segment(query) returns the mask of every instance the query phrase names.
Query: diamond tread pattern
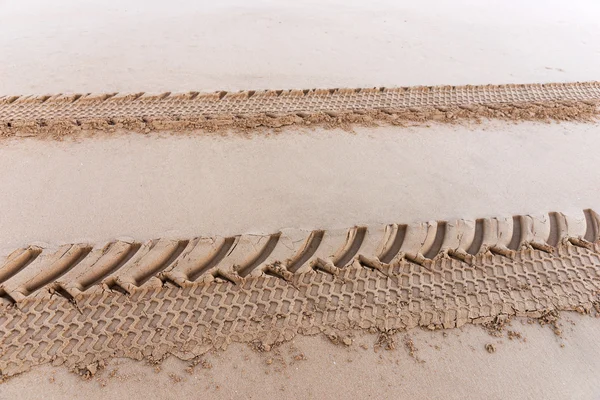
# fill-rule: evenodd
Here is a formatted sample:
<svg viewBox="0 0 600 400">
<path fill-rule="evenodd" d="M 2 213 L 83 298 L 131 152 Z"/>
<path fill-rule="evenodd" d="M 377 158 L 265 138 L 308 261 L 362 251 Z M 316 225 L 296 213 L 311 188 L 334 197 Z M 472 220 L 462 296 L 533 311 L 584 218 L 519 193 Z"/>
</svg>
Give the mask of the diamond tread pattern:
<svg viewBox="0 0 600 400">
<path fill-rule="evenodd" d="M 526 315 L 537 317 L 554 310 L 575 310 L 584 312 L 600 305 L 600 249 L 597 243 L 591 248 L 575 246 L 567 242 L 558 246 L 552 253 L 526 248 L 509 257 L 488 252 L 479 255 L 469 263 L 445 256 L 439 257 L 426 267 L 403 259 L 377 270 L 354 264 L 334 275 L 317 269 L 295 275 L 288 281 L 272 276 L 251 277 L 238 284 L 220 280 L 196 283 L 184 288 L 168 284 L 158 288 L 143 289 L 129 295 L 107 290 L 93 292 L 74 301 L 58 296 L 50 298 L 31 297 L 16 305 L 0 305 L 0 370 L 5 378 L 43 363 L 63 364 L 80 372 L 100 361 L 115 356 L 136 358 L 161 359 L 170 354 L 187 360 L 212 349 L 222 349 L 232 342 L 254 342 L 264 346 L 291 339 L 295 334 L 315 334 L 329 330 L 372 329 L 388 332 L 415 327 L 450 328 L 469 323 L 489 322 L 500 316 Z"/>
<path fill-rule="evenodd" d="M 84 94 L 41 96 L 0 96 L 0 121 L 20 121 L 131 118 L 147 117 L 156 118 L 214 117 L 224 115 L 286 114 L 365 110 L 456 106 L 474 104 L 488 105 L 567 101 L 596 101 L 600 99 L 600 82 L 584 82 L 578 83 L 525 84 L 469 86 L 447 86 L 359 89 L 268 90 L 264 91 L 201 93 L 194 92 L 178 94 L 167 93 L 159 94 Z"/>
</svg>

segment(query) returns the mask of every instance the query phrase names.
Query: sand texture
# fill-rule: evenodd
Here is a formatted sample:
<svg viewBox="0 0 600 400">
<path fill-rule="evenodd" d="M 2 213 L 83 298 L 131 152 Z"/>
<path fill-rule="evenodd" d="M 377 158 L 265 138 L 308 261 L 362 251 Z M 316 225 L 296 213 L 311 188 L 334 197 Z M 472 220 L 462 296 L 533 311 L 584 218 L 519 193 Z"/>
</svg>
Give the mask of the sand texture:
<svg viewBox="0 0 600 400">
<path fill-rule="evenodd" d="M 581 173 L 595 156 L 596 124 L 584 123 L 541 124 L 528 122 L 508 125 L 498 121 L 470 126 L 356 128 L 355 132 L 323 130 L 244 136 L 235 135 L 101 134 L 59 142 L 13 137 L 3 142 L 2 244 L 0 275 L 0 367 L 4 396 L 49 393 L 59 398 L 83 391 L 103 397 L 143 389 L 160 398 L 166 386 L 187 397 L 204 385 L 201 397 L 256 396 L 255 388 L 271 384 L 286 366 L 304 363 L 323 370 L 325 359 L 352 358 L 375 383 L 365 393 L 434 395 L 451 390 L 449 397 L 477 397 L 483 390 L 479 383 L 464 391 L 464 381 L 440 371 L 436 356 L 421 350 L 423 334 L 438 347 L 445 336 L 465 330 L 473 357 L 468 360 L 457 337 L 446 350 L 464 372 L 479 369 L 478 377 L 510 379 L 514 371 L 500 372 L 511 362 L 531 363 L 536 357 L 518 352 L 505 341 L 524 343 L 523 337 L 537 337 L 556 358 L 535 369 L 538 391 L 561 399 L 568 390 L 555 388 L 557 380 L 571 387 L 567 392 L 592 399 L 596 386 L 592 379 L 581 382 L 595 367 L 594 360 L 579 357 L 582 345 L 594 349 L 592 318 L 600 309 L 600 251 L 595 174 Z M 266 396 L 283 397 L 342 395 L 349 384 L 331 366 L 327 385 L 306 371 L 298 373 L 312 383 L 295 389 L 288 378 Z M 565 328 L 564 312 L 582 313 L 580 342 L 560 354 Z M 250 363 L 281 366 L 277 371 L 267 370 L 244 389 L 230 376 Z M 494 397 L 534 395 L 521 378 L 507 390 L 488 383 Z M 403 387 L 379 380 L 398 380 L 400 372 L 417 378 Z M 532 328 L 514 329 L 520 322 L 545 325 L 548 336 Z M 515 208 L 534 210 L 527 213 L 490 217 L 495 209 L 504 213 Z M 555 363 L 568 362 L 581 369 L 576 376 Z M 395 368 L 377 363 L 362 346 L 379 354 L 376 359 L 394 364 Z M 214 371 L 210 378 L 193 377 L 197 370 Z M 427 390 L 415 387 L 427 377 L 432 384 Z M 307 196 L 285 195 L 291 187 Z M 549 383 L 548 370 L 562 371 Z M 250 352 L 241 362 L 235 355 Z M 335 182 L 349 190 L 347 197 Z M 408 369 L 395 364 L 409 361 Z M 507 153 L 519 161 L 507 162 Z M 223 385 L 226 376 L 235 383 Z"/>
<path fill-rule="evenodd" d="M 235 129 L 242 132 L 259 128 L 278 128 L 295 125 L 345 126 L 385 123 L 399 125 L 436 122 L 478 121 L 483 118 L 516 121 L 591 121 L 597 117 L 600 98 L 600 84 L 596 82 L 589 83 L 420 87 L 404 88 L 254 91 L 234 93 L 222 92 L 202 94 L 196 92 L 173 95 L 169 92 L 161 94 L 106 94 L 35 96 L 6 96 L 0 99 L 0 137 L 27 136 L 60 138 L 92 131 L 113 131 L 120 129 L 144 133 L 155 131 L 214 131 Z"/>
<path fill-rule="evenodd" d="M 316 230 L 345 229 L 349 227 L 412 223 L 547 213 L 554 211 L 576 215 L 584 209 L 600 209 L 600 176 L 592 168 L 600 141 L 599 125 L 584 123 L 541 124 L 537 123 L 508 124 L 498 121 L 470 126 L 439 125 L 407 128 L 398 127 L 356 128 L 354 132 L 320 129 L 272 134 L 210 136 L 121 134 L 74 141 L 45 141 L 12 138 L 1 145 L 0 174 L 3 189 L 0 194 L 0 254 L 6 255 L 18 248 L 34 245 L 53 248 L 72 243 L 105 243 L 115 239 L 140 242 L 156 239 L 188 240 L 195 237 L 224 237 L 246 234 L 268 235 L 285 229 Z"/>
<path fill-rule="evenodd" d="M 211 1 L 181 0 L 176 4 L 138 0 L 91 0 L 84 2 L 69 0 L 50 3 L 43 0 L 4 0 L 0 5 L 0 52 L 6 61 L 0 64 L 0 95 L 40 95 L 62 93 L 140 92 L 246 90 L 359 87 L 570 82 L 597 80 L 600 60 L 598 49 L 600 3 L 595 0 L 573 0 L 566 6 L 562 0 L 515 0 L 479 2 L 470 0 L 424 0 L 417 2 L 386 0 L 367 2 L 363 0 L 299 0 L 294 2 L 229 0 Z"/>
<path fill-rule="evenodd" d="M 600 271 L 599 215 L 589 210 L 578 220 L 558 214 L 537 218 L 517 217 L 512 222 L 495 219 L 481 220 L 479 224 L 462 221 L 453 222 L 378 229 L 355 228 L 345 233 L 313 233 L 295 251 L 280 233 L 264 238 L 260 249 L 260 238 L 242 236 L 235 239 L 176 242 L 161 241 L 140 245 L 116 242 L 97 249 L 78 244 L 47 252 L 33 247 L 12 252 L 0 270 L 0 338 L 2 345 L 0 368 L 3 380 L 43 363 L 63 364 L 78 374 L 92 374 L 112 356 L 159 361 L 171 355 L 190 360 L 212 350 L 225 350 L 231 342 L 246 342 L 264 351 L 299 334 L 310 335 L 321 333 L 334 337 L 359 329 L 390 336 L 411 328 L 450 329 L 470 323 L 498 325 L 515 316 L 527 316 L 555 323 L 559 311 L 600 312 Z"/>
<path fill-rule="evenodd" d="M 591 0 L 474 1 L 252 0 L 155 2 L 104 0 L 0 0 L 0 246 L 0 400 L 20 398 L 331 399 L 375 398 L 514 399 L 600 399 L 600 173 L 599 1 Z"/>
<path fill-rule="evenodd" d="M 87 379 L 71 373 L 62 366 L 43 365 L 28 373 L 13 377 L 1 385 L 0 398 L 5 399 L 43 396 L 50 399 L 124 398 L 138 396 L 141 392 L 148 399 L 181 398 L 218 399 L 245 398 L 251 399 L 274 398 L 280 399 L 365 398 L 371 396 L 384 398 L 511 399 L 536 398 L 553 399 L 594 399 L 599 394 L 597 372 L 600 367 L 600 347 L 596 338 L 600 320 L 572 313 L 563 313 L 559 337 L 550 325 L 541 326 L 535 320 L 520 318 L 507 322 L 504 329 L 491 335 L 489 330 L 470 325 L 443 332 L 417 329 L 396 336 L 390 347 L 380 342 L 380 335 L 354 333 L 331 339 L 324 335 L 313 337 L 299 336 L 264 353 L 244 344 L 233 344 L 225 352 L 210 352 L 196 359 L 185 361 L 170 357 L 158 365 L 127 359 L 113 359 Z M 496 351 L 490 354 L 485 348 L 493 345 Z"/>
</svg>

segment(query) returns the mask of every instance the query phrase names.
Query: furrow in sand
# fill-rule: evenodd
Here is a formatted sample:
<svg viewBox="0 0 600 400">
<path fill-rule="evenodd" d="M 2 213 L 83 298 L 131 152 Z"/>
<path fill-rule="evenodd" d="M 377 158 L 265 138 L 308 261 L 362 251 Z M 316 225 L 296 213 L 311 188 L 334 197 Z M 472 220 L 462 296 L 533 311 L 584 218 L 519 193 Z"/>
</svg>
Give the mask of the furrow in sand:
<svg viewBox="0 0 600 400">
<path fill-rule="evenodd" d="M 166 131 L 212 131 L 234 128 L 247 130 L 264 127 L 271 128 L 293 125 L 325 125 L 370 124 L 379 122 L 396 124 L 435 122 L 452 122 L 485 118 L 495 118 L 513 120 L 592 120 L 597 117 L 600 98 L 600 83 L 596 82 L 572 83 L 468 86 L 446 86 L 360 89 L 325 89 L 200 93 L 194 92 L 179 94 L 103 94 L 9 97 L 0 98 L 0 133 L 1 137 L 31 136 L 56 138 L 95 131 L 115 131 L 120 129 L 146 133 L 153 130 Z"/>
<path fill-rule="evenodd" d="M 2 268 L 11 269 L 1 284 L 0 313 L 0 380 L 47 362 L 62 364 L 81 372 L 95 370 L 97 364 L 110 357 L 161 359 L 171 354 L 187 360 L 212 349 L 223 349 L 231 342 L 254 342 L 264 347 L 290 339 L 297 334 L 315 334 L 335 330 L 366 329 L 390 332 L 418 327 L 451 328 L 470 323 L 483 323 L 512 316 L 540 316 L 565 309 L 586 312 L 600 308 L 600 244 L 598 226 L 600 216 L 589 209 L 579 215 L 546 214 L 499 218 L 431 222 L 422 224 L 357 227 L 343 231 L 304 231 L 287 230 L 271 235 L 243 235 L 232 238 L 199 238 L 178 241 L 154 240 L 139 246 L 121 242 L 95 247 L 81 244 L 67 245 L 57 249 L 42 249 L 31 264 L 18 252 L 8 257 Z"/>
</svg>

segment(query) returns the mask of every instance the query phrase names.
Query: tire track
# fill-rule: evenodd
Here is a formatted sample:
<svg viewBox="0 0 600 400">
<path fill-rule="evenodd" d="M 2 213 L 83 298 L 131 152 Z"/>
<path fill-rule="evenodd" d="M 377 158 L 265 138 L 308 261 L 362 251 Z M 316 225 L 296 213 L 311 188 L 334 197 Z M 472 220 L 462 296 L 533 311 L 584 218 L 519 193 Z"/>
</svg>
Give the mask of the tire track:
<svg viewBox="0 0 600 400">
<path fill-rule="evenodd" d="M 159 288 L 168 283 L 184 288 L 199 282 L 225 281 L 240 284 L 253 277 L 276 276 L 289 282 L 295 276 L 315 269 L 335 275 L 352 265 L 362 265 L 376 270 L 403 260 L 426 267 L 439 258 L 449 257 L 469 264 L 475 256 L 491 253 L 510 258 L 525 247 L 553 254 L 560 245 L 568 242 L 575 246 L 590 248 L 599 238 L 600 216 L 592 210 L 586 210 L 578 215 L 555 213 L 472 220 L 434 221 L 404 225 L 359 226 L 346 230 L 312 231 L 286 230 L 270 235 L 243 235 L 226 238 L 194 238 L 187 240 L 154 239 L 144 243 L 128 243 L 120 241 L 95 246 L 81 243 L 65 245 L 57 249 L 32 247 L 16 250 L 0 262 L 0 298 L 6 303 L 19 303 L 29 297 L 49 298 L 56 293 L 77 300 L 87 292 L 98 290 L 115 290 L 128 294 L 149 288 Z"/>
<path fill-rule="evenodd" d="M 373 268 L 356 263 L 338 269 L 337 275 L 310 269 L 293 275 L 289 281 L 269 275 L 251 275 L 235 284 L 227 280 L 199 281 L 183 288 L 166 283 L 159 287 L 144 287 L 129 294 L 104 290 L 93 290 L 75 299 L 70 298 L 29 296 L 15 305 L 0 305 L 0 381 L 44 363 L 61 364 L 81 374 L 92 375 L 105 360 L 112 357 L 127 357 L 157 362 L 170 355 L 188 360 L 213 349 L 224 349 L 232 342 L 252 343 L 259 348 L 267 348 L 300 334 L 309 335 L 359 329 L 384 332 L 388 334 L 417 327 L 432 329 L 448 329 L 468 324 L 482 324 L 518 316 L 538 317 L 564 310 L 573 310 L 583 313 L 600 310 L 600 241 L 589 248 L 574 245 L 568 240 L 560 242 L 552 254 L 525 246 L 509 257 L 488 252 L 479 254 L 468 263 L 449 257 L 436 257 L 427 266 L 413 263 L 405 258 L 396 259 L 393 263 Z"/>
<path fill-rule="evenodd" d="M 214 130 L 235 128 L 252 129 L 263 127 L 275 128 L 288 125 L 373 123 L 378 121 L 396 124 L 433 121 L 442 122 L 454 122 L 465 119 L 496 118 L 516 120 L 589 120 L 597 117 L 600 98 L 600 83 L 596 82 L 572 83 L 469 86 L 451 86 L 351 89 L 273 90 L 260 91 L 201 93 L 195 92 L 175 94 L 168 92 L 160 94 L 88 94 L 41 96 L 5 96 L 0 98 L 0 134 L 4 137 L 27 135 L 43 137 L 59 137 L 84 131 L 124 129 L 146 133 L 153 130 Z"/>
</svg>

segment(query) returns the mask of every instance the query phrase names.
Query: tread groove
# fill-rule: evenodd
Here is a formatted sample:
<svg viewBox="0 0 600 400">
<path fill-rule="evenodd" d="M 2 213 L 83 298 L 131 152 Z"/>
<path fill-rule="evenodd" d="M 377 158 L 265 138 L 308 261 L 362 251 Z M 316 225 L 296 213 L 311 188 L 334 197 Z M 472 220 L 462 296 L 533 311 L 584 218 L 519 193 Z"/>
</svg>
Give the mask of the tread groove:
<svg viewBox="0 0 600 400">
<path fill-rule="evenodd" d="M 367 231 L 367 227 L 357 227 L 350 230 L 348 234 L 348 239 L 352 238 L 350 244 L 340 257 L 332 263 L 338 268 L 343 268 L 349 264 L 356 255 L 360 249 L 365 238 Z"/>
<path fill-rule="evenodd" d="M 111 267 L 105 271 L 103 271 L 99 274 L 94 274 L 79 282 L 82 291 L 85 291 L 94 285 L 99 283 L 107 277 L 117 271 L 122 267 L 138 252 L 141 247 L 141 243 L 132 243 L 130 247 L 123 258 L 117 259 Z M 114 245 L 114 241 L 113 243 L 110 245 Z"/>
<path fill-rule="evenodd" d="M 558 216 L 556 212 L 550 212 L 549 215 L 550 230 L 549 235 L 547 242 L 549 246 L 555 246 L 559 243 L 560 239 Z"/>
<path fill-rule="evenodd" d="M 393 242 L 388 251 L 383 254 L 379 257 L 380 261 L 385 264 L 390 263 L 399 253 L 403 243 L 406 233 L 407 229 L 407 225 L 398 225 L 395 237 Z"/>
<path fill-rule="evenodd" d="M 278 234 L 271 235 L 263 248 L 257 256 L 247 264 L 241 267 L 237 272 L 241 277 L 245 277 L 249 275 L 253 270 L 266 260 L 273 251 L 277 245 L 281 237 L 281 233 L 276 233 Z"/>
<path fill-rule="evenodd" d="M 56 270 L 52 272 L 47 276 L 43 277 L 40 279 L 35 278 L 25 284 L 24 289 L 25 293 L 22 294 L 26 295 L 31 294 L 57 279 L 62 276 L 77 265 L 92 251 L 93 247 L 87 246 L 79 249 L 78 253 L 75 259 L 65 265 L 61 265 L 57 266 Z M 58 263 L 62 260 L 58 260 L 57 263 Z"/>
<path fill-rule="evenodd" d="M 295 273 L 302 266 L 315 254 L 323 239 L 325 231 L 321 230 L 312 231 L 307 240 L 304 246 L 300 251 L 298 255 L 291 261 L 287 267 L 290 272 Z"/>
<path fill-rule="evenodd" d="M 444 221 L 438 221 L 436 231 L 436 235 L 434 241 L 431 246 L 428 250 L 423 256 L 427 259 L 433 259 L 440 251 L 444 242 L 446 234 L 447 223 Z"/>
<path fill-rule="evenodd" d="M 520 247 L 521 243 L 522 233 L 522 227 L 521 220 L 522 216 L 515 216 L 512 218 L 513 222 L 513 234 L 510 242 L 507 246 L 509 250 L 516 250 Z"/>
<path fill-rule="evenodd" d="M 213 256 L 205 263 L 197 268 L 191 271 L 188 275 L 188 280 L 194 282 L 202 275 L 217 265 L 227 256 L 233 251 L 234 244 L 236 243 L 236 237 L 230 237 L 225 239 L 222 245 L 215 251 Z"/>
<path fill-rule="evenodd" d="M 151 278 L 160 272 L 167 268 L 174 262 L 178 259 L 188 245 L 190 241 L 188 240 L 179 240 L 176 247 L 171 253 L 166 261 L 158 265 L 154 269 L 147 271 L 143 276 L 135 278 L 137 286 L 140 286 L 146 282 Z"/>
<path fill-rule="evenodd" d="M 8 261 L 8 262 L 4 264 L 0 270 L 0 284 L 8 280 L 23 270 L 29 265 L 42 253 L 42 248 L 30 247 L 23 251 L 20 255 L 14 258 L 21 258 L 21 260 L 13 260 L 13 262 Z"/>
<path fill-rule="evenodd" d="M 598 221 L 594 217 L 592 209 L 584 209 L 584 213 L 586 224 L 586 231 L 584 237 L 585 240 L 589 242 L 593 242 L 597 240 L 599 236 L 598 227 Z"/>
<path fill-rule="evenodd" d="M 475 232 L 473 241 L 467 251 L 468 254 L 473 255 L 477 254 L 480 250 L 482 246 L 484 238 L 484 219 L 477 219 L 475 226 Z"/>
</svg>

